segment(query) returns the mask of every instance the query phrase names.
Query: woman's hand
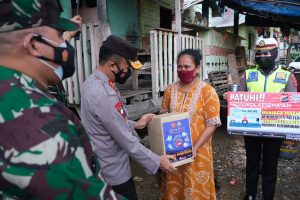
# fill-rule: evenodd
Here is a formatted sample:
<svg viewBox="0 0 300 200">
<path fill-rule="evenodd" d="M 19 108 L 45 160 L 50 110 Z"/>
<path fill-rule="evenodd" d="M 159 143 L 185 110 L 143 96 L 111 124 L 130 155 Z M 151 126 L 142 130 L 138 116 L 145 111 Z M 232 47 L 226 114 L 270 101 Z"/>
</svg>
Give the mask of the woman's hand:
<svg viewBox="0 0 300 200">
<path fill-rule="evenodd" d="M 217 125 L 212 125 L 214 126 L 207 126 L 200 137 L 194 144 L 193 147 L 193 157 L 196 157 L 196 154 L 199 148 L 207 142 L 212 136 L 217 127 Z"/>
</svg>

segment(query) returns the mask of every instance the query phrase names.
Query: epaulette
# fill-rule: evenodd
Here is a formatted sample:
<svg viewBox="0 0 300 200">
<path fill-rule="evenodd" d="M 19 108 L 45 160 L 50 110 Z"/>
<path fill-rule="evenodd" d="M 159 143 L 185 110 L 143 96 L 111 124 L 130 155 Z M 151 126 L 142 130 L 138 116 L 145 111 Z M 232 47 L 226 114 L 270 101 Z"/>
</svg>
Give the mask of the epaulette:
<svg viewBox="0 0 300 200">
<path fill-rule="evenodd" d="M 254 69 L 258 68 L 258 65 L 249 65 L 248 64 L 247 69 Z"/>
<path fill-rule="evenodd" d="M 281 65 L 280 64 L 281 69 L 287 71 L 291 72 L 291 70 L 286 67 L 287 66 Z"/>
</svg>

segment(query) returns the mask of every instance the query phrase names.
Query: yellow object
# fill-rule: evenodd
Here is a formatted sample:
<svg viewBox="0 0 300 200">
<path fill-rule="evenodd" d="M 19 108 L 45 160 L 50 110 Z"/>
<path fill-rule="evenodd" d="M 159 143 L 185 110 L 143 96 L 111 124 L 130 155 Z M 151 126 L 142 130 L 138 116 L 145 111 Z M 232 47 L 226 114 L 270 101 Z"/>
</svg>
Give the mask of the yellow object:
<svg viewBox="0 0 300 200">
<path fill-rule="evenodd" d="M 284 90 L 290 74 L 291 72 L 284 70 L 281 66 L 279 67 L 269 75 L 267 79 L 266 79 L 265 75 L 262 74 L 260 70 L 258 70 L 258 66 L 254 68 L 250 68 L 246 70 L 246 76 L 247 88 L 249 92 L 283 92 Z"/>
</svg>

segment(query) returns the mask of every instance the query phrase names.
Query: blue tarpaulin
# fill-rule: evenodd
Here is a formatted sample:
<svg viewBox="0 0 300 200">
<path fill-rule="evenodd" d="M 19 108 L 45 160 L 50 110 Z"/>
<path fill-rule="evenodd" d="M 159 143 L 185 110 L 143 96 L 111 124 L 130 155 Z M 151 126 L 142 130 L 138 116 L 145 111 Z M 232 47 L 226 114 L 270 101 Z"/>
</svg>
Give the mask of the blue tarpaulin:
<svg viewBox="0 0 300 200">
<path fill-rule="evenodd" d="M 300 20 L 300 1 L 298 0 L 281 0 L 283 1 L 277 0 L 263 0 L 265 1 L 259 0 L 224 0 L 230 8 L 230 4 L 235 7 L 239 7 L 244 10 L 242 11 L 248 12 L 254 14 L 259 14 L 264 15 L 269 14 L 287 17 L 298 17 Z"/>
<path fill-rule="evenodd" d="M 278 22 L 283 25 L 291 27 L 296 25 L 296 27 L 300 26 L 300 0 L 222 0 L 225 5 L 239 12 L 249 15 L 253 19 L 253 16 L 257 17 L 257 19 L 262 18 L 258 21 L 268 20 L 276 23 Z M 253 20 L 251 21 L 257 21 Z"/>
</svg>

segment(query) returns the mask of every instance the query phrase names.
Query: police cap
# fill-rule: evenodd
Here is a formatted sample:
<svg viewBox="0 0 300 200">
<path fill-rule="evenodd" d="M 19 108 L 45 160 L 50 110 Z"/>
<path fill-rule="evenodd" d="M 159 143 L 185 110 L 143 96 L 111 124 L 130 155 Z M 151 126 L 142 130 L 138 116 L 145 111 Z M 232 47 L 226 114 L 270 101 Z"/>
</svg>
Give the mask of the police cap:
<svg viewBox="0 0 300 200">
<path fill-rule="evenodd" d="M 142 66 L 142 65 L 138 59 L 137 60 L 138 53 L 140 49 L 139 49 L 125 40 L 119 37 L 112 35 L 111 35 L 103 42 L 102 46 L 118 55 L 123 57 L 129 61 L 131 65 L 131 67 L 137 70 L 141 68 Z"/>
<path fill-rule="evenodd" d="M 256 51 L 265 52 L 271 51 L 272 50 L 278 47 L 278 43 L 277 43 L 276 39 L 272 38 L 259 38 L 256 42 Z"/>
</svg>

